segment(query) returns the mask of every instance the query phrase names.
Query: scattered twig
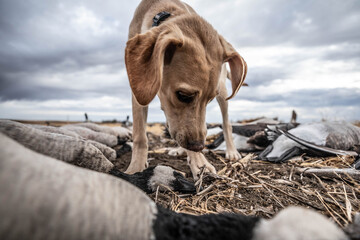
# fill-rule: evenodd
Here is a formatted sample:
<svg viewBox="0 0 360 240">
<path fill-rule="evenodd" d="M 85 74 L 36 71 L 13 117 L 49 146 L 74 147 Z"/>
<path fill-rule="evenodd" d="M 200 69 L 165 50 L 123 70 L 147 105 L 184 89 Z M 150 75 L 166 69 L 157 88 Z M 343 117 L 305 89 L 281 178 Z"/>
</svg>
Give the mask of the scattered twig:
<svg viewBox="0 0 360 240">
<path fill-rule="evenodd" d="M 158 200 L 158 196 L 159 188 L 161 186 L 157 186 L 155 198 L 155 202 L 156 204 Z"/>
<path fill-rule="evenodd" d="M 200 192 L 197 193 L 197 195 L 202 195 L 208 192 L 213 189 L 215 185 L 213 184 L 212 184 Z"/>
<path fill-rule="evenodd" d="M 316 175 L 320 177 L 334 178 L 339 176 L 339 175 L 343 177 L 349 176 L 358 181 L 360 181 L 360 171 L 353 169 L 326 169 L 308 168 L 297 168 L 297 171 L 301 173 L 305 176 L 311 176 L 312 174 Z"/>
<path fill-rule="evenodd" d="M 324 201 L 321 195 L 315 190 L 316 195 L 317 193 L 318 198 L 321 202 L 327 211 L 337 223 L 339 225 L 342 227 L 344 227 L 337 219 L 333 214 L 332 211 L 330 211 L 329 207 Z"/>
<path fill-rule="evenodd" d="M 352 221 L 351 216 L 352 209 L 351 204 L 351 203 L 348 198 L 347 195 L 346 189 L 344 184 L 343 183 L 343 187 L 345 195 L 346 212 L 346 215 L 349 222 L 351 222 Z"/>
</svg>

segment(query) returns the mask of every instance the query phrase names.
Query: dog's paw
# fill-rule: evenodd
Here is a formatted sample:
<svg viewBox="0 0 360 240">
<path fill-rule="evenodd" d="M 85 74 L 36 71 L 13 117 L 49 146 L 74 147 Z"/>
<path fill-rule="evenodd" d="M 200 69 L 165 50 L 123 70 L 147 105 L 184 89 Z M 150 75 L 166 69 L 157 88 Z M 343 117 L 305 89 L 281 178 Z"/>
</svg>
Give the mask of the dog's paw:
<svg viewBox="0 0 360 240">
<path fill-rule="evenodd" d="M 189 165 L 195 181 L 199 179 L 201 171 L 201 170 L 205 165 L 205 172 L 210 172 L 216 174 L 216 170 L 213 165 L 210 164 L 202 153 L 197 153 L 193 152 L 192 154 L 188 154 L 187 160 Z"/>
<path fill-rule="evenodd" d="M 185 154 L 185 152 L 184 148 L 180 147 L 176 148 L 169 148 L 168 155 L 173 156 L 180 156 Z"/>
<path fill-rule="evenodd" d="M 225 158 L 230 160 L 231 161 L 236 161 L 241 159 L 242 157 L 240 153 L 235 149 L 236 150 L 226 150 L 226 154 Z"/>
</svg>

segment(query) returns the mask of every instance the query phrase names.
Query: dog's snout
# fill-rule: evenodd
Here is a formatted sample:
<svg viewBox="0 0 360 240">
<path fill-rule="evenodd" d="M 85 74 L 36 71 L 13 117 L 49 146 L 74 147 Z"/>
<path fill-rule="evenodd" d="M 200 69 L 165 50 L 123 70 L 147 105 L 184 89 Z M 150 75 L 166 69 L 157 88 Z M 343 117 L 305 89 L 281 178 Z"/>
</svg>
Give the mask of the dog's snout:
<svg viewBox="0 0 360 240">
<path fill-rule="evenodd" d="M 187 145 L 187 149 L 188 149 L 192 151 L 198 152 L 204 149 L 204 142 L 202 141 L 189 141 Z"/>
</svg>

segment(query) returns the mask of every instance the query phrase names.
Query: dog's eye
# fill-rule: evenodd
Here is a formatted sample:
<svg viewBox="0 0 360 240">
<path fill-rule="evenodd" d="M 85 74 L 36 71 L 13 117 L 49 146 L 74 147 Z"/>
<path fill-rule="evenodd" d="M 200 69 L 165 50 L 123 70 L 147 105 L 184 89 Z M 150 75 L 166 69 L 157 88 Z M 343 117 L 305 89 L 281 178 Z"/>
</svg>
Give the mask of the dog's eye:
<svg viewBox="0 0 360 240">
<path fill-rule="evenodd" d="M 193 101 L 196 94 L 195 93 L 191 94 L 189 94 L 179 91 L 178 92 L 177 90 L 176 95 L 179 101 L 186 103 L 189 103 Z"/>
</svg>

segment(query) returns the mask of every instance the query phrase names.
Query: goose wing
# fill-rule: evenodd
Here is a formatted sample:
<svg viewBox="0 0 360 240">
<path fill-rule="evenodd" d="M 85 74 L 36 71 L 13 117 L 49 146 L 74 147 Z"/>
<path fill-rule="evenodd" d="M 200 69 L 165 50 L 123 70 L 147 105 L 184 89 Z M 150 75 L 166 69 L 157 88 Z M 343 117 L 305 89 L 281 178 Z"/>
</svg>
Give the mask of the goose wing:
<svg viewBox="0 0 360 240">
<path fill-rule="evenodd" d="M 355 157 L 359 155 L 357 153 L 353 151 L 349 151 L 333 149 L 328 147 L 322 146 L 317 145 L 302 139 L 297 137 L 294 135 L 286 131 L 280 130 L 282 129 L 276 129 L 285 136 L 301 145 L 311 149 L 328 153 L 336 155 L 349 156 L 353 156 Z"/>
</svg>

